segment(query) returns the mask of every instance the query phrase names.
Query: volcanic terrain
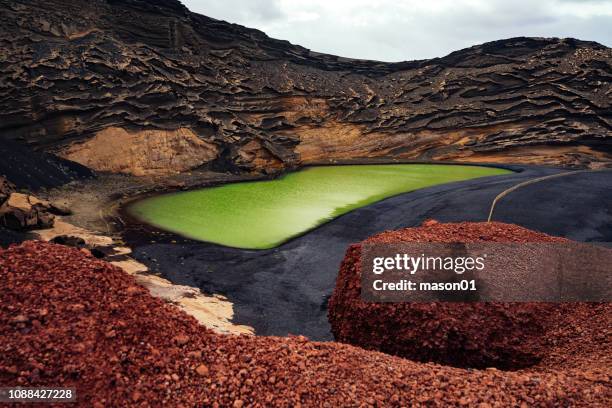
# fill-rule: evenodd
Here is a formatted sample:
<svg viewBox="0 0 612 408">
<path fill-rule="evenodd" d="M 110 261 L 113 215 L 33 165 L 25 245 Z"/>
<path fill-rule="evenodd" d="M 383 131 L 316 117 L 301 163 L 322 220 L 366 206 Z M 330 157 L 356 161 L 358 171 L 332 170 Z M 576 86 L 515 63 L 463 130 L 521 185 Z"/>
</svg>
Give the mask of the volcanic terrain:
<svg viewBox="0 0 612 408">
<path fill-rule="evenodd" d="M 504 242 L 576 240 L 604 245 L 612 240 L 612 49 L 598 43 L 569 38 L 510 38 L 473 46 L 439 58 L 393 63 L 351 59 L 318 53 L 251 29 L 190 12 L 177 0 L 0 0 L 0 311 L 0 386 L 76 386 L 79 406 L 422 406 L 611 406 L 610 308 L 607 304 L 519 305 L 475 303 L 462 310 L 458 304 L 366 306 L 357 298 L 360 242 L 377 233 L 373 240 L 478 240 Z M 260 251 L 237 249 L 190 240 L 132 220 L 124 210 L 134 200 L 158 193 L 251 180 L 270 179 L 307 165 L 412 163 L 467 163 L 497 165 L 513 173 L 440 185 L 394 196 L 355 210 L 275 248 Z M 532 229 L 499 223 L 468 223 L 488 218 Z M 442 221 L 414 229 L 430 217 Z M 513 191 L 519 183 L 533 183 Z M 233 334 L 252 333 L 278 337 Z"/>
<path fill-rule="evenodd" d="M 415 362 L 338 343 L 317 343 L 300 336 L 285 338 L 221 335 L 211 332 L 173 306 L 154 298 L 123 271 L 76 249 L 41 242 L 28 242 L 0 252 L 0 385 L 76 387 L 80 406 L 254 406 L 450 406 L 608 406 L 611 398 L 610 375 L 610 311 L 607 305 L 581 305 L 561 307 L 549 314 L 548 349 L 542 362 L 517 373 L 493 368 L 478 370 Z M 542 236 L 524 230 L 493 226 L 490 233 L 499 239 L 528 240 Z M 430 352 L 439 343 L 427 344 L 428 338 L 419 338 Z M 470 235 L 471 227 L 466 223 L 458 234 Z M 408 231 L 399 234 L 418 235 L 421 230 Z M 486 228 L 476 227 L 473 232 L 483 234 Z M 448 234 L 457 234 L 456 228 L 451 226 Z M 470 331 L 460 331 L 460 335 L 470 336 Z"/>
<path fill-rule="evenodd" d="M 96 170 L 141 175 L 165 175 L 205 166 L 236 171 L 272 171 L 310 163 L 372 157 L 599 166 L 610 163 L 612 50 L 600 44 L 572 39 L 514 38 L 479 45 L 430 60 L 390 63 L 348 59 L 319 53 L 267 36 L 262 32 L 191 13 L 176 0 L 27 0 L 0 2 L 0 52 L 2 56 L 0 82 L 0 138 L 21 141 L 37 149 L 47 150 Z"/>
</svg>

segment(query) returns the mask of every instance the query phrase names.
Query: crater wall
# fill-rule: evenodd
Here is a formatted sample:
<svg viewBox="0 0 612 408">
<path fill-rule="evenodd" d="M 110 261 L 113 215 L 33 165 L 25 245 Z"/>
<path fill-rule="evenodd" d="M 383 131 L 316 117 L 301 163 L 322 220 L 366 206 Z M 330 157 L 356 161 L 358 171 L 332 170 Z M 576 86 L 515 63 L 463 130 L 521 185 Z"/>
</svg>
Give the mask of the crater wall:
<svg viewBox="0 0 612 408">
<path fill-rule="evenodd" d="M 349 59 L 314 52 L 267 36 L 262 32 L 191 13 L 177 1 L 34 0 L 28 1 L 0 1 L 0 138 L 21 141 L 35 148 L 55 152 L 96 168 L 95 162 L 105 162 L 106 148 L 88 150 L 86 156 L 75 153 L 83 143 L 113 129 L 124 129 L 125 144 L 133 144 L 133 134 L 156 134 L 162 141 L 170 131 L 182 135 L 188 145 L 197 136 L 207 148 L 178 167 L 194 168 L 210 162 L 237 172 L 281 169 L 320 161 L 376 157 L 388 157 L 408 159 L 542 163 L 592 167 L 610 164 L 612 50 L 600 44 L 572 39 L 514 38 L 478 45 L 436 59 L 393 63 Z M 160 158 L 157 168 L 145 164 L 157 158 L 147 153 L 148 143 L 135 143 L 133 155 L 119 154 L 104 170 L 143 174 L 181 171 L 173 162 Z"/>
</svg>

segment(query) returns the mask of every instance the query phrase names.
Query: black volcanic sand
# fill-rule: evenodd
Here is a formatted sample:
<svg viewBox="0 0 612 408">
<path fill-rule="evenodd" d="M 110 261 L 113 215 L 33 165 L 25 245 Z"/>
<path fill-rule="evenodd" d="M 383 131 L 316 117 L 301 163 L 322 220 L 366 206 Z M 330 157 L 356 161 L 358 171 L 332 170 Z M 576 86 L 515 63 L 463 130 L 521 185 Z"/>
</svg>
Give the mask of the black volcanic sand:
<svg viewBox="0 0 612 408">
<path fill-rule="evenodd" d="M 340 263 L 349 245 L 386 230 L 416 226 L 431 218 L 444 222 L 473 221 L 486 221 L 492 199 L 503 190 L 526 180 L 566 171 L 561 169 L 530 166 L 516 167 L 523 172 L 441 185 L 393 197 L 354 211 L 336 219 L 303 236 L 274 249 L 257 251 L 236 249 L 182 239 L 168 234 L 153 235 L 149 229 L 131 225 L 125 233 L 125 239 L 134 248 L 134 257 L 175 283 L 200 287 L 204 292 L 225 294 L 234 304 L 235 322 L 252 326 L 261 335 L 301 334 L 316 340 L 332 340 L 326 312 L 327 301 L 333 290 Z M 612 190 L 609 171 L 566 176 L 545 181 L 512 193 L 498 204 L 494 220 L 515 223 L 534 230 L 582 241 L 612 241 Z"/>
<path fill-rule="evenodd" d="M 531 229 L 545 232 L 551 235 L 564 236 L 577 241 L 612 243 L 612 169 L 584 173 L 577 173 L 525 186 L 509 194 L 497 203 L 492 220 L 526 226 Z"/>
<path fill-rule="evenodd" d="M 4 176 L 20 189 L 37 190 L 44 188 L 58 187 L 74 180 L 93 178 L 95 173 L 83 165 L 58 157 L 52 154 L 35 150 L 24 144 L 0 138 L 0 176 Z"/>
</svg>

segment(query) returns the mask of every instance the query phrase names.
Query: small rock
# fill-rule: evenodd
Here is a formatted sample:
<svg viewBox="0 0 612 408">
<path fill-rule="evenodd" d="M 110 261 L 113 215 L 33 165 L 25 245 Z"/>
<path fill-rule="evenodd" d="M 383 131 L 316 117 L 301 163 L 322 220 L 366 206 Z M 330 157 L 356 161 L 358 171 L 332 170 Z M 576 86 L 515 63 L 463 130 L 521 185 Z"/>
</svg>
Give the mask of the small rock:
<svg viewBox="0 0 612 408">
<path fill-rule="evenodd" d="M 85 247 L 86 243 L 84 239 L 80 237 L 68 235 L 58 235 L 50 240 L 50 242 L 62 245 L 74 247 L 81 248 Z"/>
<path fill-rule="evenodd" d="M 177 345 L 182 346 L 188 343 L 190 339 L 189 338 L 188 336 L 184 335 L 176 335 L 173 340 Z"/>
<path fill-rule="evenodd" d="M 79 304 L 73 304 L 69 306 L 68 305 L 68 310 L 70 310 L 72 312 L 78 313 L 83 311 L 84 309 L 85 311 L 85 307 L 83 304 L 77 303 Z"/>
<path fill-rule="evenodd" d="M 91 253 L 94 257 L 98 259 L 102 259 L 106 257 L 106 253 L 97 247 L 91 248 Z"/>
<path fill-rule="evenodd" d="M 436 220 L 432 219 L 426 219 L 421 225 L 426 227 L 436 225 L 440 223 Z"/>
<path fill-rule="evenodd" d="M 11 320 L 15 323 L 25 323 L 29 321 L 29 319 L 27 316 L 23 315 L 17 315 Z"/>
<path fill-rule="evenodd" d="M 71 209 L 64 203 L 50 203 L 49 206 L 49 212 L 56 215 L 65 216 L 72 215 L 73 213 Z"/>
<path fill-rule="evenodd" d="M 196 369 L 196 373 L 201 376 L 206 376 L 209 374 L 209 370 L 207 366 L 203 364 L 200 364 Z"/>
<path fill-rule="evenodd" d="M 136 391 L 132 394 L 132 399 L 135 403 L 136 402 L 140 400 L 142 396 L 140 392 Z"/>
</svg>

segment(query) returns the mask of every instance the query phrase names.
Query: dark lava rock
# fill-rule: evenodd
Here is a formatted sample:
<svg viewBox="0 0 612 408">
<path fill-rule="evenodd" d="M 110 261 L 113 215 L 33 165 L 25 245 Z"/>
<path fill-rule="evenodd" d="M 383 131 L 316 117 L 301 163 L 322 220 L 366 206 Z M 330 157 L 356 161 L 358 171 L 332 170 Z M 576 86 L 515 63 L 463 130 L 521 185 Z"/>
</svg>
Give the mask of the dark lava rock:
<svg viewBox="0 0 612 408">
<path fill-rule="evenodd" d="M 99 259 L 101 259 L 112 256 L 113 257 L 113 261 L 117 261 L 127 259 L 129 257 L 120 255 L 115 255 L 116 252 L 113 246 L 96 246 L 91 248 L 90 247 L 90 251 L 93 256 Z"/>
<path fill-rule="evenodd" d="M 14 191 L 15 193 L 15 186 L 9 181 L 4 177 L 0 176 L 0 205 L 2 205 L 10 196 Z"/>
<path fill-rule="evenodd" d="M 382 156 L 424 160 L 450 159 L 474 161 L 520 162 L 586 165 L 611 162 L 612 49 L 597 43 L 570 39 L 520 37 L 490 42 L 429 60 L 390 63 L 351 59 L 318 53 L 265 35 L 259 31 L 192 13 L 177 1 L 34 0 L 26 2 L 10 0 L 0 3 L 0 53 L 7 57 L 0 75 L 0 139 L 22 141 L 29 146 L 86 161 L 93 168 L 104 167 L 103 158 L 96 159 L 98 148 L 71 155 L 102 130 L 121 128 L 129 131 L 190 129 L 201 141 L 217 147 L 209 166 L 233 171 L 272 170 L 335 159 Z M 120 152 L 121 140 L 101 142 L 102 147 Z M 137 152 L 142 155 L 157 154 L 144 147 Z M 127 134 L 112 130 L 118 138 L 130 138 Z M 36 184 L 38 176 L 27 180 Z"/>
<path fill-rule="evenodd" d="M 66 205 L 61 203 L 54 202 L 50 202 L 52 203 L 49 203 L 49 212 L 50 212 L 55 215 L 66 216 L 73 214 L 72 210 Z"/>
<path fill-rule="evenodd" d="M 86 244 L 85 240 L 79 237 L 67 235 L 60 235 L 51 239 L 50 242 L 62 245 L 74 247 L 79 248 L 84 248 Z"/>
<path fill-rule="evenodd" d="M 74 180 L 90 178 L 94 177 L 94 172 L 77 163 L 63 159 L 49 153 L 34 150 L 25 144 L 0 138 L 0 175 L 4 176 L 19 188 L 33 191 L 43 188 L 57 187 Z"/>
<path fill-rule="evenodd" d="M 7 247 L 13 244 L 17 244 L 22 242 L 28 239 L 32 239 L 32 237 L 29 237 L 27 233 L 14 231 L 0 226 L 0 247 Z"/>
<path fill-rule="evenodd" d="M 50 228 L 54 225 L 54 215 L 49 212 L 49 203 L 40 200 L 33 196 L 20 193 L 12 193 L 4 202 L 0 207 L 0 226 L 16 231 L 21 231 Z"/>
<path fill-rule="evenodd" d="M 104 258 L 108 256 L 112 256 L 115 252 L 112 246 L 99 246 L 89 247 L 84 239 L 80 237 L 68 235 L 58 235 L 50 240 L 50 242 L 57 244 L 81 249 L 84 248 L 88 249 L 89 253 L 96 258 L 100 259 Z M 113 260 L 123 260 L 119 257 L 113 257 Z"/>
</svg>

